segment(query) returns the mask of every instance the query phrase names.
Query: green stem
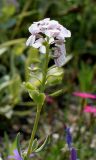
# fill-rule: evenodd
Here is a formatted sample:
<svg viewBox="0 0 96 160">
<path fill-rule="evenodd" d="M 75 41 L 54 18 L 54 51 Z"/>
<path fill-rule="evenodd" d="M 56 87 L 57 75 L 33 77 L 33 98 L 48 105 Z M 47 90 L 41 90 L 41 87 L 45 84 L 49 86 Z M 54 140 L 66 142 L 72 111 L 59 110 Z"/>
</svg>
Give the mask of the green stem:
<svg viewBox="0 0 96 160">
<path fill-rule="evenodd" d="M 81 104 L 81 106 L 79 114 L 81 116 L 83 112 L 84 108 L 87 104 L 87 103 L 86 99 L 82 99 Z"/>
<path fill-rule="evenodd" d="M 39 120 L 42 107 L 43 106 L 37 106 L 37 111 L 35 120 L 33 128 L 31 135 L 31 136 L 28 149 L 27 153 L 26 158 L 29 158 L 29 156 L 31 153 L 32 149 L 30 148 L 32 148 L 32 144 L 34 140 L 35 135 L 37 130 Z M 41 86 L 40 91 L 40 92 L 44 92 L 45 88 L 47 73 L 48 68 L 49 56 L 49 44 L 48 46 L 47 44 L 46 49 L 47 52 L 45 56 L 47 56 L 45 58 L 43 72 L 43 77 Z"/>
<path fill-rule="evenodd" d="M 44 63 L 43 74 L 42 84 L 40 90 L 42 92 L 44 92 L 46 83 L 46 79 L 48 67 L 49 57 L 49 45 L 47 45 L 46 48 L 47 51 Z"/>
<path fill-rule="evenodd" d="M 31 153 L 32 144 L 34 139 L 35 135 L 37 129 L 40 116 L 40 111 L 41 113 L 42 106 L 38 106 L 37 109 L 36 117 L 35 120 L 34 124 L 33 129 L 30 140 L 27 154 L 27 156 L 28 158 Z"/>
</svg>

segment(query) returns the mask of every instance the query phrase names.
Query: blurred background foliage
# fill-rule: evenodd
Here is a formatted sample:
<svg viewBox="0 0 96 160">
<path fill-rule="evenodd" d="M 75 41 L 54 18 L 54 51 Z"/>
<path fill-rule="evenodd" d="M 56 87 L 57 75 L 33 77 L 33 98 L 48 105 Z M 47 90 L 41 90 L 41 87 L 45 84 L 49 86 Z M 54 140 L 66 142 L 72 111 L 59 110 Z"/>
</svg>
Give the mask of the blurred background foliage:
<svg viewBox="0 0 96 160">
<path fill-rule="evenodd" d="M 22 134 L 21 138 L 22 142 L 26 147 L 26 139 L 27 141 L 30 135 L 35 114 L 35 108 L 33 103 L 29 97 L 24 87 L 22 82 L 29 80 L 36 85 L 39 85 L 39 80 L 35 79 L 33 71 L 30 76 L 30 68 L 28 67 L 42 68 L 43 58 L 36 49 L 31 48 L 26 48 L 25 42 L 29 35 L 28 28 L 34 21 L 37 21 L 47 17 L 58 21 L 64 26 L 71 31 L 72 37 L 66 40 L 66 45 L 67 55 L 71 56 L 70 62 L 66 62 L 65 66 L 61 69 L 52 69 L 50 65 L 54 63 L 52 60 L 49 65 L 50 69 L 49 71 L 54 77 L 49 76 L 48 81 L 46 88 L 46 93 L 54 97 L 51 104 L 49 99 L 46 99 L 46 107 L 43 108 L 42 114 L 40 122 L 40 127 L 37 136 L 39 138 L 49 133 L 53 134 L 51 143 L 45 151 L 38 155 L 36 159 L 41 160 L 45 159 L 48 160 L 59 160 L 68 159 L 68 154 L 66 150 L 66 145 L 64 139 L 64 131 L 63 127 L 66 122 L 71 127 L 74 139 L 74 143 L 77 148 L 79 160 L 96 160 L 96 125 L 95 121 L 96 117 L 92 119 L 89 114 L 88 116 L 82 115 L 82 123 L 78 122 L 79 116 L 78 111 L 82 102 L 77 98 L 72 96 L 72 91 L 84 91 L 96 93 L 96 31 L 96 4 L 95 0 L 35 0 L 0 0 L 0 122 L 0 137 L 1 141 L 0 152 L 5 149 L 4 140 L 4 131 L 8 134 L 10 138 L 14 138 L 14 137 L 19 130 Z M 38 76 L 40 80 L 40 71 L 34 71 Z M 89 101 L 87 102 L 93 104 L 93 102 Z M 56 91 L 56 93 L 51 94 Z M 94 100 L 94 104 L 96 103 Z"/>
</svg>

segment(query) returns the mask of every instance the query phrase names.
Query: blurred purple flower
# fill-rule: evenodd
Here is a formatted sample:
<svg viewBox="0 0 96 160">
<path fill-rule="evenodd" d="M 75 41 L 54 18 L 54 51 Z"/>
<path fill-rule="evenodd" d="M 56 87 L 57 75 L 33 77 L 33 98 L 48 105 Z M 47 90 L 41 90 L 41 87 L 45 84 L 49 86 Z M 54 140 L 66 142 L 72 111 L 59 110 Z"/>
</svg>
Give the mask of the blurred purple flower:
<svg viewBox="0 0 96 160">
<path fill-rule="evenodd" d="M 14 160 L 12 159 L 17 160 L 23 160 L 22 156 L 21 158 L 21 152 L 20 154 L 16 148 L 13 152 L 14 154 L 15 155 L 10 155 L 8 156 L 8 160 L 12 160 L 10 159 Z M 31 153 L 29 157 L 32 158 L 35 156 L 35 153 L 32 153 L 32 155 Z M 27 151 L 27 149 L 25 152 L 26 155 Z"/>
<path fill-rule="evenodd" d="M 8 159 L 21 160 L 23 160 L 17 149 L 16 149 L 13 151 L 14 155 L 12 155 L 8 156 Z"/>
<path fill-rule="evenodd" d="M 70 132 L 70 128 L 66 128 L 66 141 L 70 150 L 72 142 L 72 137 Z"/>
<path fill-rule="evenodd" d="M 72 146 L 72 136 L 70 130 L 71 129 L 65 126 L 66 134 L 66 141 L 68 145 L 70 153 L 70 160 L 77 160 L 77 153 L 76 149 Z"/>
<path fill-rule="evenodd" d="M 77 153 L 75 148 L 72 148 L 70 151 L 71 155 L 70 156 L 70 160 L 77 160 Z"/>
</svg>

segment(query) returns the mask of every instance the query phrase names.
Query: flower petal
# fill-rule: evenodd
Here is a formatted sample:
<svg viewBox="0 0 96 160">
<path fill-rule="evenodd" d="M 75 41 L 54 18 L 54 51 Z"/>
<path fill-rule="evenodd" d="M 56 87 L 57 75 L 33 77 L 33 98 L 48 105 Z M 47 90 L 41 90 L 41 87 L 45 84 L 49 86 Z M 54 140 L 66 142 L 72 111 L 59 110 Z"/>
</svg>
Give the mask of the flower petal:
<svg viewBox="0 0 96 160">
<path fill-rule="evenodd" d="M 54 42 L 54 38 L 52 36 L 49 40 L 49 44 L 52 44 Z"/>
<path fill-rule="evenodd" d="M 35 35 L 31 35 L 26 42 L 26 46 L 32 46 L 35 41 Z"/>
<path fill-rule="evenodd" d="M 70 133 L 70 128 L 66 128 L 66 141 L 70 150 L 71 147 L 72 141 L 71 131 Z"/>
<path fill-rule="evenodd" d="M 54 37 L 58 36 L 60 31 L 56 29 L 52 30 L 51 28 L 50 30 L 46 30 L 45 33 L 46 36 L 50 37 Z"/>
<path fill-rule="evenodd" d="M 59 24 L 58 21 L 52 20 L 51 20 L 48 26 L 48 29 L 56 29 L 57 28 Z"/>
<path fill-rule="evenodd" d="M 20 160 L 23 160 L 19 153 L 17 149 L 16 149 L 13 151 L 14 155 L 10 155 L 9 154 L 8 159 Z"/>
<path fill-rule="evenodd" d="M 36 40 L 34 44 L 31 45 L 35 48 L 38 48 L 42 46 L 43 40 L 44 42 L 43 38 L 38 38 L 40 39 Z"/>
<path fill-rule="evenodd" d="M 75 148 L 72 148 L 71 151 L 71 158 L 70 156 L 71 159 L 69 160 L 77 160 L 77 153 Z"/>
<path fill-rule="evenodd" d="M 73 95 L 76 96 L 83 98 L 85 98 L 96 99 L 96 95 L 94 94 L 92 94 L 84 92 L 74 92 Z"/>
<path fill-rule="evenodd" d="M 96 113 L 96 108 L 92 106 L 85 106 L 84 111 L 84 112 L 91 113 Z"/>
<path fill-rule="evenodd" d="M 55 48 L 54 55 L 56 55 L 56 59 L 54 56 L 54 63 L 55 61 L 56 66 L 60 67 L 63 66 L 65 61 L 66 57 L 65 58 L 66 52 L 65 45 L 64 44 L 62 45 L 57 45 L 59 46 Z"/>
<path fill-rule="evenodd" d="M 31 34 L 35 34 L 40 32 L 40 28 L 36 25 L 38 24 L 33 24 L 29 27 L 29 31 Z"/>
<path fill-rule="evenodd" d="M 41 54 L 42 53 L 45 54 L 46 52 L 46 47 L 43 45 L 42 45 L 39 50 Z"/>
<path fill-rule="evenodd" d="M 61 31 L 64 35 L 64 37 L 71 37 L 71 32 L 65 28 L 66 27 L 61 26 Z"/>
</svg>

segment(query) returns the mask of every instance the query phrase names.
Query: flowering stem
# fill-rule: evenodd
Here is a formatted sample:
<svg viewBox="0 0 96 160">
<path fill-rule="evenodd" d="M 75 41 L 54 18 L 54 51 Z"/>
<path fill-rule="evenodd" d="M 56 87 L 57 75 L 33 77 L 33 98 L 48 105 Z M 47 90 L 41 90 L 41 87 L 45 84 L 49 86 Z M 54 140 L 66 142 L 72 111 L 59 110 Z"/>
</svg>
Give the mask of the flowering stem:
<svg viewBox="0 0 96 160">
<path fill-rule="evenodd" d="M 36 116 L 33 128 L 31 135 L 31 136 L 28 149 L 27 153 L 26 158 L 30 158 L 29 157 L 32 151 L 32 145 L 35 135 L 35 134 L 37 130 L 39 120 L 42 107 L 42 105 L 38 106 L 37 105 L 37 109 Z M 42 84 L 40 90 L 40 92 L 44 92 L 45 88 L 47 74 L 48 66 L 49 58 L 48 54 L 49 56 L 49 45 L 47 45 L 46 48 L 47 51 L 44 63 L 43 74 Z"/>
<path fill-rule="evenodd" d="M 41 113 L 42 106 L 37 106 L 37 109 L 36 116 L 33 128 L 30 140 L 27 154 L 27 156 L 28 158 L 31 153 L 32 144 L 34 139 L 37 128 L 40 116 L 40 111 Z"/>
<path fill-rule="evenodd" d="M 46 49 L 47 51 L 44 63 L 43 74 L 42 84 L 40 90 L 42 92 L 44 92 L 45 88 L 46 80 L 47 72 L 49 59 L 49 45 L 46 45 Z"/>
</svg>

